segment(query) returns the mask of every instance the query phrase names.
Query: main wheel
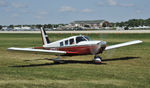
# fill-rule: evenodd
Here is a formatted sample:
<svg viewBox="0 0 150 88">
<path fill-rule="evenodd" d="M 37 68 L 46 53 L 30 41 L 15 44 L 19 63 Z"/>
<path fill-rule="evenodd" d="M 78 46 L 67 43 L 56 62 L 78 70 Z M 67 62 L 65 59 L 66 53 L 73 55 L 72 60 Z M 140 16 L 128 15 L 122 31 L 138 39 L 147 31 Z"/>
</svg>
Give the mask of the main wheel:
<svg viewBox="0 0 150 88">
<path fill-rule="evenodd" d="M 101 59 L 103 59 L 99 56 L 94 56 L 93 62 L 96 63 L 101 63 L 102 62 Z"/>
<path fill-rule="evenodd" d="M 54 64 L 60 64 L 62 62 L 58 61 L 54 61 Z"/>
</svg>

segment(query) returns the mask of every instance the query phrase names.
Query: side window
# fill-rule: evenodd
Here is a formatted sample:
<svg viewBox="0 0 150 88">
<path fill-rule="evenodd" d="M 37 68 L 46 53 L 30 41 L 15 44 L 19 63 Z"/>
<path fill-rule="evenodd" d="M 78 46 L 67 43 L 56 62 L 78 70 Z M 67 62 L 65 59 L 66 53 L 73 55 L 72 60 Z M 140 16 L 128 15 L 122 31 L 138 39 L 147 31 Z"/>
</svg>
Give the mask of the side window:
<svg viewBox="0 0 150 88">
<path fill-rule="evenodd" d="M 69 39 L 70 45 L 74 44 L 74 39 L 70 39 L 70 41 Z"/>
<path fill-rule="evenodd" d="M 63 42 L 60 42 L 60 46 L 63 46 Z"/>
<path fill-rule="evenodd" d="M 68 40 L 65 40 L 65 45 L 68 45 Z"/>
</svg>

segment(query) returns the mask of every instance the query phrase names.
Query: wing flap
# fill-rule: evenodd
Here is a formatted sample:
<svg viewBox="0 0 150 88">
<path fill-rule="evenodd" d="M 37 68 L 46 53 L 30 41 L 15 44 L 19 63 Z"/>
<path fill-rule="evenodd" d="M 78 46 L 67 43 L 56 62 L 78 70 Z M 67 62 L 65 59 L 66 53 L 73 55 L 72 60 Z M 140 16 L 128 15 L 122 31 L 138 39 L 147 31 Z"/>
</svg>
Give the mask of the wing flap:
<svg viewBox="0 0 150 88">
<path fill-rule="evenodd" d="M 107 50 L 108 50 L 121 47 L 131 45 L 136 44 L 144 42 L 140 40 L 133 40 L 135 41 L 131 41 L 127 42 L 114 45 L 109 46 L 104 49 Z"/>
<path fill-rule="evenodd" d="M 32 52 L 41 53 L 45 53 L 55 55 L 63 55 L 67 53 L 65 51 L 51 50 L 46 50 L 40 49 L 26 48 L 20 48 L 10 47 L 12 48 L 8 48 L 8 50 L 13 51 L 17 51 L 21 52 L 19 51 L 28 52 Z"/>
</svg>

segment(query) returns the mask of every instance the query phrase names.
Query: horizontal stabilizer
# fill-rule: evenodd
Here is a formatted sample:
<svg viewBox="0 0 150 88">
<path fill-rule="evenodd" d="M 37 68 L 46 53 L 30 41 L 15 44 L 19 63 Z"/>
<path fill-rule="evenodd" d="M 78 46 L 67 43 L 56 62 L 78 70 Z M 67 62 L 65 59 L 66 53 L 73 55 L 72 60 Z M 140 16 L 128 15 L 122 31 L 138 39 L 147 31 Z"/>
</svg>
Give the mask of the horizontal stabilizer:
<svg viewBox="0 0 150 88">
<path fill-rule="evenodd" d="M 107 50 L 108 50 L 121 47 L 131 45 L 136 44 L 144 42 L 140 40 L 134 40 L 136 41 L 131 41 L 127 42 L 114 45 L 109 46 L 104 49 Z"/>
<path fill-rule="evenodd" d="M 50 50 L 37 49 L 29 48 L 18 48 L 12 47 L 7 49 L 13 51 L 18 51 L 31 52 L 41 53 L 45 53 L 55 55 L 63 55 L 67 53 L 64 51 Z"/>
</svg>

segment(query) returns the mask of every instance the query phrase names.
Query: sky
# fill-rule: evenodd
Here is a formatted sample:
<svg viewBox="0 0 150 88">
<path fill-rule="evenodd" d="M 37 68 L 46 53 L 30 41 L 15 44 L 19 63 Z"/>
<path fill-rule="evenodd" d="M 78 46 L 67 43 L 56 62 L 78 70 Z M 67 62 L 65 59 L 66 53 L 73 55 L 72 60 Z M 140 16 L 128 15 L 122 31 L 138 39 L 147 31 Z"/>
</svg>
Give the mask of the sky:
<svg viewBox="0 0 150 88">
<path fill-rule="evenodd" d="M 80 20 L 106 20 L 110 22 L 117 22 L 126 21 L 130 19 L 145 19 L 150 18 L 150 0 L 0 0 L 0 25 L 9 25 L 11 24 L 15 25 L 22 24 L 52 24 L 69 23 L 73 21 Z"/>
</svg>

